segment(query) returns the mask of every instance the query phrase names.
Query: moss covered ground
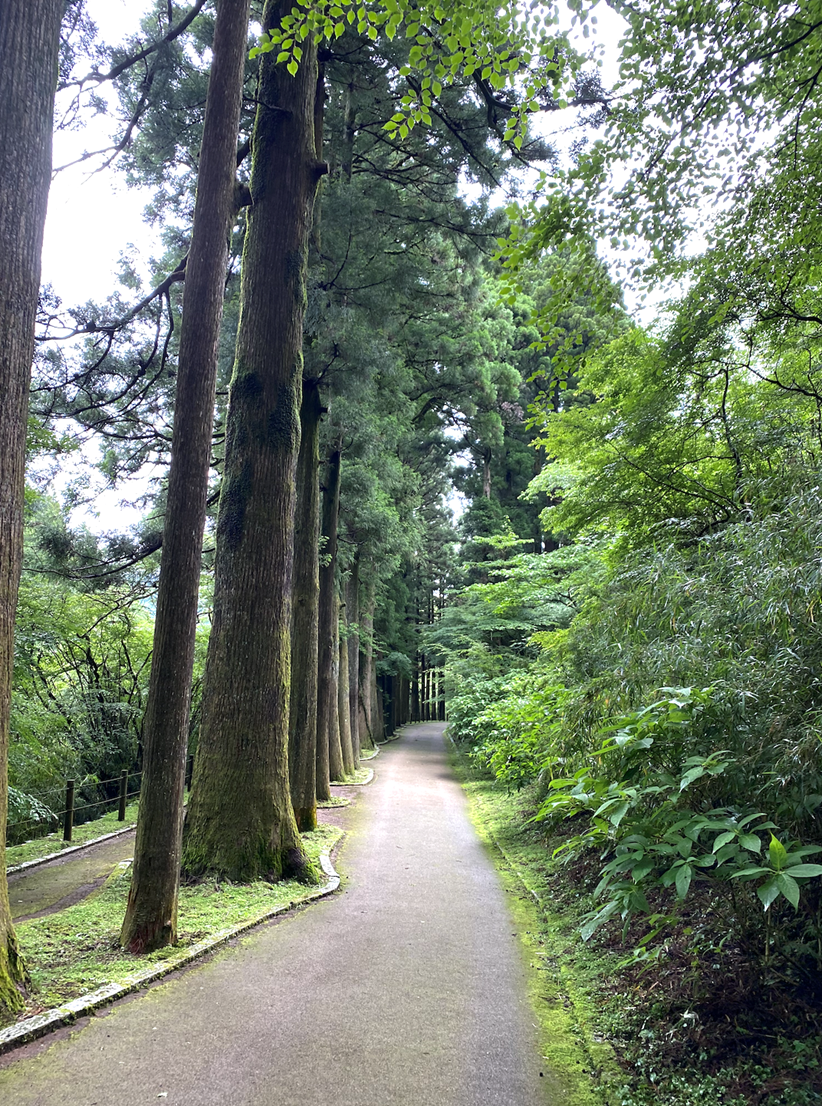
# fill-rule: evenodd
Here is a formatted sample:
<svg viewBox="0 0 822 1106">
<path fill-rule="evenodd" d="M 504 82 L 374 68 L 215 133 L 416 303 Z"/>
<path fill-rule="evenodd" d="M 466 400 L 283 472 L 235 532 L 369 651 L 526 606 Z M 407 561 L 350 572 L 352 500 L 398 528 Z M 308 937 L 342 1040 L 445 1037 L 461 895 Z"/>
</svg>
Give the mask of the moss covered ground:
<svg viewBox="0 0 822 1106">
<path fill-rule="evenodd" d="M 25 1011 L 19 1017 L 30 1016 L 92 991 L 108 983 L 123 981 L 134 972 L 171 959 L 198 941 L 227 928 L 259 918 L 279 906 L 299 903 L 315 892 L 317 888 L 293 881 L 239 885 L 211 880 L 180 888 L 177 946 L 137 958 L 119 948 L 118 937 L 125 910 L 130 878 L 129 870 L 118 870 L 102 889 L 81 902 L 58 913 L 21 923 L 16 927 L 20 947 L 32 980 Z M 338 827 L 324 825 L 302 837 L 310 859 L 316 862 L 322 850 L 330 850 L 343 833 Z"/>
<path fill-rule="evenodd" d="M 331 781 L 333 786 L 360 785 L 367 783 L 371 779 L 372 773 L 372 769 L 368 767 L 357 767 L 353 774 L 345 776 L 342 780 L 337 780 Z"/>
</svg>

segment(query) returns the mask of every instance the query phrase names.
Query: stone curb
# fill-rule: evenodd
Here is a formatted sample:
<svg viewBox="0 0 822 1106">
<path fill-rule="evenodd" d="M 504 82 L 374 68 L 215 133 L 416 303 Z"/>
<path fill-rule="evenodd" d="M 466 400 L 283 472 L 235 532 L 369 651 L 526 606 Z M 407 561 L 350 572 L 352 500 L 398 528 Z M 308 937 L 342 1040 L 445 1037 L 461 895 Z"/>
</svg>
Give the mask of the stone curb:
<svg viewBox="0 0 822 1106">
<path fill-rule="evenodd" d="M 368 769 L 368 775 L 363 781 L 331 781 L 331 787 L 356 786 L 365 786 L 371 783 L 374 778 L 374 769 Z"/>
<path fill-rule="evenodd" d="M 340 887 L 340 879 L 331 862 L 329 851 L 322 851 L 318 859 L 327 879 L 325 885 L 302 899 L 272 909 L 254 918 L 219 931 L 189 947 L 178 956 L 131 975 L 124 982 L 107 984 L 97 990 L 44 1013 L 26 1019 L 0 1032 L 0 1054 L 37 1039 L 61 1027 L 72 1024 L 78 1018 L 89 1014 L 187 965 L 237 936 L 278 915 L 286 912 L 297 906 L 323 898 L 335 892 Z"/>
<path fill-rule="evenodd" d="M 73 854 L 90 847 L 121 836 L 136 829 L 136 824 L 128 826 L 83 843 L 59 851 L 48 855 L 30 860 L 6 869 L 7 876 L 36 867 L 68 855 Z"/>
</svg>

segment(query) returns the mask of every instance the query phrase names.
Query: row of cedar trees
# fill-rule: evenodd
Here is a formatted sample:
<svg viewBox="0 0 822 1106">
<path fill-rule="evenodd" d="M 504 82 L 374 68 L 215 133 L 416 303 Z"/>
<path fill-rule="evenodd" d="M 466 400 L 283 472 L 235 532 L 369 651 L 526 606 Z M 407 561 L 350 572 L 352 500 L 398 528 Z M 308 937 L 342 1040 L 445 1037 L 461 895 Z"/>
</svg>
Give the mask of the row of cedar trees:
<svg viewBox="0 0 822 1106">
<path fill-rule="evenodd" d="M 306 260 L 316 191 L 327 167 L 322 160 L 322 85 L 315 46 L 309 37 L 294 77 L 268 53 L 260 65 L 250 188 L 237 190 L 234 175 L 251 0 L 219 0 L 192 235 L 186 270 L 172 446 L 150 685 L 144 727 L 143 785 L 131 889 L 120 941 L 136 953 L 176 941 L 179 874 L 217 873 L 233 880 L 314 876 L 299 833 L 315 824 L 317 799 L 327 798 L 329 781 L 353 771 L 362 745 L 372 744 L 382 725 L 372 643 L 374 584 L 367 565 L 356 563 L 347 583 L 343 634 L 335 564 L 341 457 L 330 457 L 322 500 L 319 481 L 320 396 L 317 382 L 302 379 Z M 50 174 L 51 131 L 62 0 L 5 0 L 0 10 L 0 634 L 0 1006 L 16 1009 L 27 980 L 11 924 L 4 864 L 9 709 L 14 617 L 21 562 L 25 435 L 43 230 Z M 242 268 L 241 302 L 216 538 L 214 610 L 205 675 L 199 742 L 183 836 L 183 800 L 194 647 L 215 396 L 216 370 L 229 234 L 240 203 L 249 207 Z M 423 664 L 415 686 L 383 686 L 392 727 L 414 716 L 439 717 L 441 695 L 433 669 Z M 265 0 L 262 27 L 272 29 L 290 8 L 290 0 Z M 327 540 L 322 571 L 319 554 L 321 532 Z"/>
</svg>

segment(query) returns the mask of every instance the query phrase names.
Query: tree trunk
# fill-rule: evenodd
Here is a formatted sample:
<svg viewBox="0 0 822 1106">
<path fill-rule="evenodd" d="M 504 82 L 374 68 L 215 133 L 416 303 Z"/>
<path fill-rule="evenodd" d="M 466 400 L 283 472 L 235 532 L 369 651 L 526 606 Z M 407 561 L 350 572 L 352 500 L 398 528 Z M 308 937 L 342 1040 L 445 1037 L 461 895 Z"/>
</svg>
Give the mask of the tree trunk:
<svg viewBox="0 0 822 1106">
<path fill-rule="evenodd" d="M 359 762 L 361 755 L 361 745 L 359 729 L 359 650 L 360 646 L 359 621 L 359 551 L 355 556 L 354 562 L 347 586 L 347 607 L 349 631 L 348 650 L 349 674 L 348 678 L 349 694 L 349 712 L 353 754 L 355 765 Z"/>
<path fill-rule="evenodd" d="M 248 31 L 250 0 L 218 0 L 191 244 L 186 269 L 173 435 L 149 692 L 143 728 L 143 774 L 131 888 L 119 941 L 133 953 L 142 953 L 176 942 L 185 770 L 203 542 L 211 449 L 218 352 L 230 228 L 233 217 L 237 142 Z"/>
<path fill-rule="evenodd" d="M 343 782 L 346 773 L 343 756 L 339 713 L 340 641 L 339 615 L 340 607 L 337 586 L 335 580 L 334 591 L 334 601 L 335 615 L 332 622 L 330 694 L 332 698 L 330 709 L 328 731 L 329 753 L 329 768 L 331 780 L 335 782 Z"/>
<path fill-rule="evenodd" d="M 414 673 L 411 686 L 410 699 L 410 715 L 412 723 L 421 721 L 420 705 L 420 661 L 419 655 L 415 658 Z"/>
<path fill-rule="evenodd" d="M 342 771 L 341 750 L 338 755 L 339 737 L 336 670 L 338 666 L 338 608 L 336 584 L 337 541 L 341 477 L 341 451 L 333 448 L 328 457 L 323 495 L 323 509 L 324 563 L 320 571 L 317 750 L 317 798 L 324 801 L 330 798 L 330 781 L 339 777 Z"/>
<path fill-rule="evenodd" d="M 28 413 L 28 401 L 44 227 L 51 172 L 52 126 L 62 0 L 2 0 L 0 7 L 0 1009 L 17 1010 L 22 1004 L 20 989 L 28 982 L 12 925 L 6 877 L 5 846 L 8 805 L 8 754 L 14 623 L 22 558 L 25 448 Z"/>
<path fill-rule="evenodd" d="M 201 730 L 184 838 L 184 868 L 193 875 L 212 871 L 240 881 L 310 873 L 290 801 L 288 760 L 293 537 L 302 375 L 302 348 L 306 260 L 315 194 L 324 167 L 316 158 L 314 137 L 314 101 L 317 80 L 316 51 L 310 35 L 304 42 L 302 63 L 293 79 L 270 52 L 262 59 L 252 146 L 251 204 L 243 261 L 240 320 L 226 429 L 226 452 L 216 538 L 214 617 L 205 672 Z M 291 3 L 266 0 L 263 29 L 271 29 Z"/>
<path fill-rule="evenodd" d="M 356 768 L 351 732 L 349 702 L 349 668 L 348 651 L 349 645 L 346 631 L 341 617 L 339 649 L 338 704 L 339 730 L 344 776 L 352 776 Z M 341 606 L 341 615 L 345 608 Z"/>
<path fill-rule="evenodd" d="M 360 644 L 358 689 L 359 701 L 359 727 L 361 747 L 371 749 L 376 747 L 373 732 L 373 685 L 374 680 L 373 649 L 373 624 L 376 599 L 375 584 L 372 571 L 366 566 L 366 581 L 365 600 L 360 609 Z"/>
<path fill-rule="evenodd" d="M 370 691 L 371 697 L 372 734 L 375 745 L 385 739 L 385 703 L 382 689 L 377 678 L 376 667 L 372 660 L 372 671 Z"/>
<path fill-rule="evenodd" d="M 320 503 L 319 486 L 319 430 L 322 411 L 318 380 L 304 380 L 301 410 L 301 441 L 297 473 L 297 496 L 294 545 L 295 555 L 292 622 L 292 680 L 291 684 L 289 758 L 291 795 L 298 827 L 303 833 L 316 828 L 316 780 L 318 648 Z"/>
</svg>

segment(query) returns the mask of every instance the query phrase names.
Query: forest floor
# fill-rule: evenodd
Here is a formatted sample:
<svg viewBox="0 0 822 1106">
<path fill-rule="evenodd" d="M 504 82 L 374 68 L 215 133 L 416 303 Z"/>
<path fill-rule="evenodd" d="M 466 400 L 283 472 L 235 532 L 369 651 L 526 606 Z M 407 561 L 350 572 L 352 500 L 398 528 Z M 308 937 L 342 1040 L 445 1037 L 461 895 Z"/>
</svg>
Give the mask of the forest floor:
<svg viewBox="0 0 822 1106">
<path fill-rule="evenodd" d="M 380 756 L 375 781 L 348 807 L 327 811 L 347 830 L 338 863 L 344 870 L 343 893 L 258 928 L 223 951 L 92 1018 L 18 1050 L 0 1060 L 0 1098 L 5 1106 L 119 1104 L 127 1106 L 163 1097 L 170 1106 L 207 1106 L 228 1101 L 244 1105 L 321 1101 L 328 1106 L 545 1106 L 546 1101 L 578 1106 L 594 1103 L 589 1055 L 576 1036 L 558 1022 L 551 1066 L 526 993 L 537 972 L 522 926 L 528 917 L 510 906 L 517 892 L 503 885 L 468 818 L 465 798 L 448 763 L 440 724 L 412 727 Z"/>
</svg>

